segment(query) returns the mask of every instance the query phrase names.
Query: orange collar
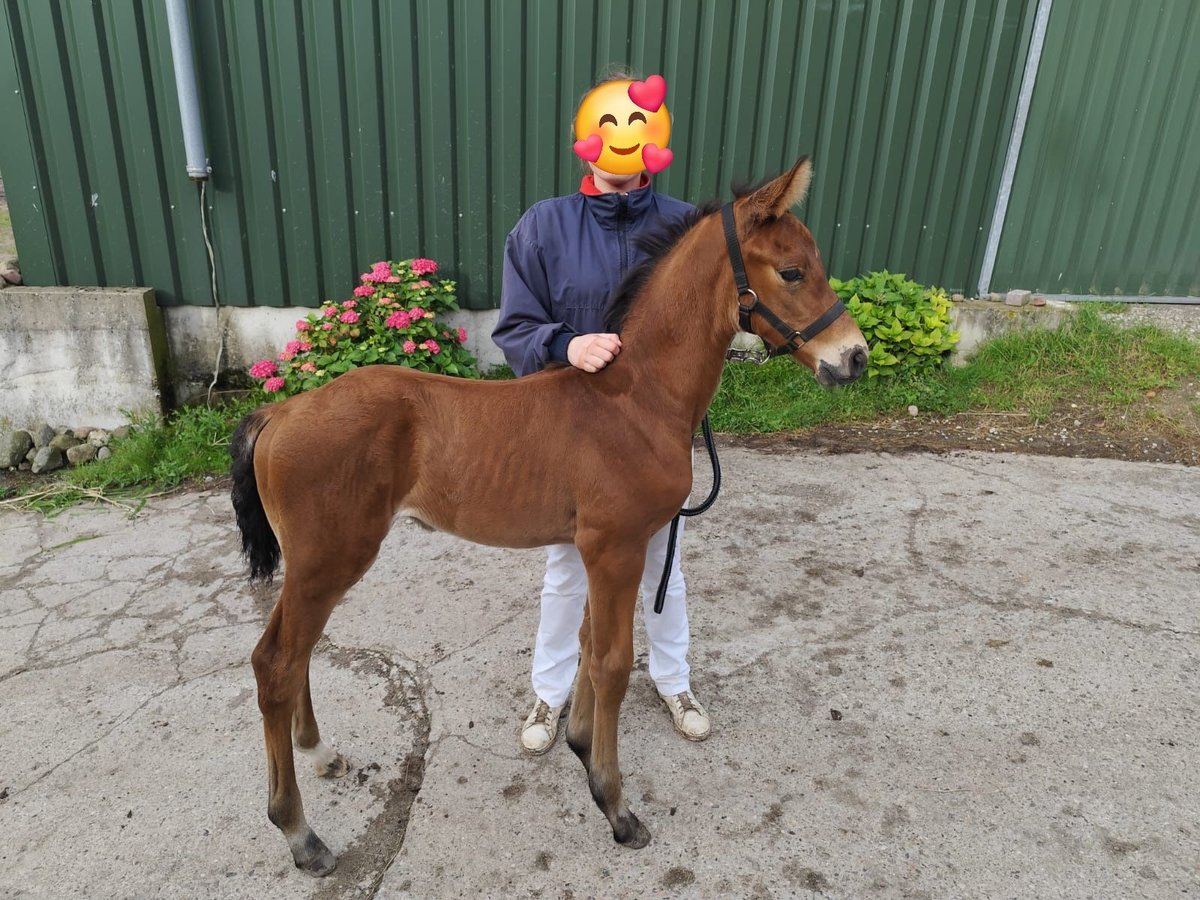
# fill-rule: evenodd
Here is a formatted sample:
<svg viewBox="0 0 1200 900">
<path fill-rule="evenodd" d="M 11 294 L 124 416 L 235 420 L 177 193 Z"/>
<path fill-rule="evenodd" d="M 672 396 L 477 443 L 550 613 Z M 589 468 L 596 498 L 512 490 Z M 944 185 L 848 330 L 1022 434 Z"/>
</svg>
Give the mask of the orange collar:
<svg viewBox="0 0 1200 900">
<path fill-rule="evenodd" d="M 579 191 L 587 196 L 600 196 L 604 193 L 597 188 L 592 174 L 588 174 L 582 177 Z M 648 174 L 643 172 L 635 191 L 649 186 L 650 182 L 650 178 Z"/>
</svg>

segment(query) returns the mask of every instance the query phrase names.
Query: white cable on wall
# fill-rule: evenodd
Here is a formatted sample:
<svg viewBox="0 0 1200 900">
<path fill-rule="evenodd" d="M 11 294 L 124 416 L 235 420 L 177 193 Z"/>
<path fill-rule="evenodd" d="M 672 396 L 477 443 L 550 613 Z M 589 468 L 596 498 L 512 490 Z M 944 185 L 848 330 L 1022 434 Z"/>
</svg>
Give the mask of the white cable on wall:
<svg viewBox="0 0 1200 900">
<path fill-rule="evenodd" d="M 207 180 L 201 180 L 199 193 L 202 232 L 207 251 L 211 281 L 211 292 L 216 314 L 218 337 L 218 345 L 212 380 L 207 391 L 206 404 L 211 407 L 212 393 L 219 378 L 225 345 L 225 333 L 223 309 L 219 301 L 214 252 L 210 237 L 210 230 L 206 207 L 206 188 Z"/>
</svg>

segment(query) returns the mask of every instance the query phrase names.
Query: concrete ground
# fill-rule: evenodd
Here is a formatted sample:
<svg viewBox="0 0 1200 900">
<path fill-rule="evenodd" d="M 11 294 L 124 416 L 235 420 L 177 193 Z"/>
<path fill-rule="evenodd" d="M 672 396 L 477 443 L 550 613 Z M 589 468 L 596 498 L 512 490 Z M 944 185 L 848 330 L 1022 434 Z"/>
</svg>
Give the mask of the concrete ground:
<svg viewBox="0 0 1200 900">
<path fill-rule="evenodd" d="M 352 759 L 352 773 L 332 783 L 300 770 L 308 818 L 342 860 L 332 877 L 317 882 L 294 870 L 283 839 L 267 821 L 261 733 L 248 658 L 274 594 L 245 587 L 227 496 L 211 491 L 156 499 L 133 520 L 114 508 L 0 516 L 0 894 L 12 897 L 920 897 L 1175 897 L 1200 893 L 1200 485 L 1195 468 L 1095 460 L 970 454 L 825 456 L 726 449 L 723 499 L 688 531 L 684 558 L 691 591 L 693 685 L 716 721 L 710 741 L 692 745 L 675 736 L 646 676 L 643 638 L 620 729 L 627 796 L 655 837 L 641 852 L 614 846 L 575 758 L 561 743 L 540 760 L 519 755 L 515 732 L 529 705 L 528 673 L 543 555 L 481 548 L 398 522 L 374 568 L 335 614 L 312 668 L 316 708 L 325 736 Z"/>
</svg>

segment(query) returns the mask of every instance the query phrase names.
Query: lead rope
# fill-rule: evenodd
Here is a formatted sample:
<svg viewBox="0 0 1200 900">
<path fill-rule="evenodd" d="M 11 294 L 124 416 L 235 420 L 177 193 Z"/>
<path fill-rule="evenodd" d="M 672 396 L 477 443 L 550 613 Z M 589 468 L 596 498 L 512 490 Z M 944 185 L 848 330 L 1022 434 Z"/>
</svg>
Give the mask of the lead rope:
<svg viewBox="0 0 1200 900">
<path fill-rule="evenodd" d="M 718 497 L 721 481 L 721 473 L 719 459 L 707 413 L 702 420 L 701 427 L 706 447 L 713 468 L 713 480 L 709 495 L 699 506 L 692 508 L 682 508 L 671 520 L 663 572 L 656 594 L 654 612 L 659 615 L 663 611 L 677 540 L 680 516 L 697 516 L 709 509 Z"/>
</svg>

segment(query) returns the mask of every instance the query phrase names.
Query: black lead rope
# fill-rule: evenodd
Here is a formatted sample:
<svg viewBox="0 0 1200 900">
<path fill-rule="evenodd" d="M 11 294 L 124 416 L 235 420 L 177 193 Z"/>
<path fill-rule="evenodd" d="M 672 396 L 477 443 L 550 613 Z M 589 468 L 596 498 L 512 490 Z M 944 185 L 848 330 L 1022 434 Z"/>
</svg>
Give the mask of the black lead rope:
<svg viewBox="0 0 1200 900">
<path fill-rule="evenodd" d="M 692 508 L 682 508 L 672 519 L 669 533 L 663 573 L 657 590 L 654 608 L 655 614 L 662 614 L 676 547 L 680 516 L 696 516 L 708 510 L 716 500 L 720 489 L 721 481 L 720 462 L 707 413 L 701 422 L 701 427 L 706 447 L 713 468 L 713 480 L 709 495 L 699 506 Z"/>
</svg>

